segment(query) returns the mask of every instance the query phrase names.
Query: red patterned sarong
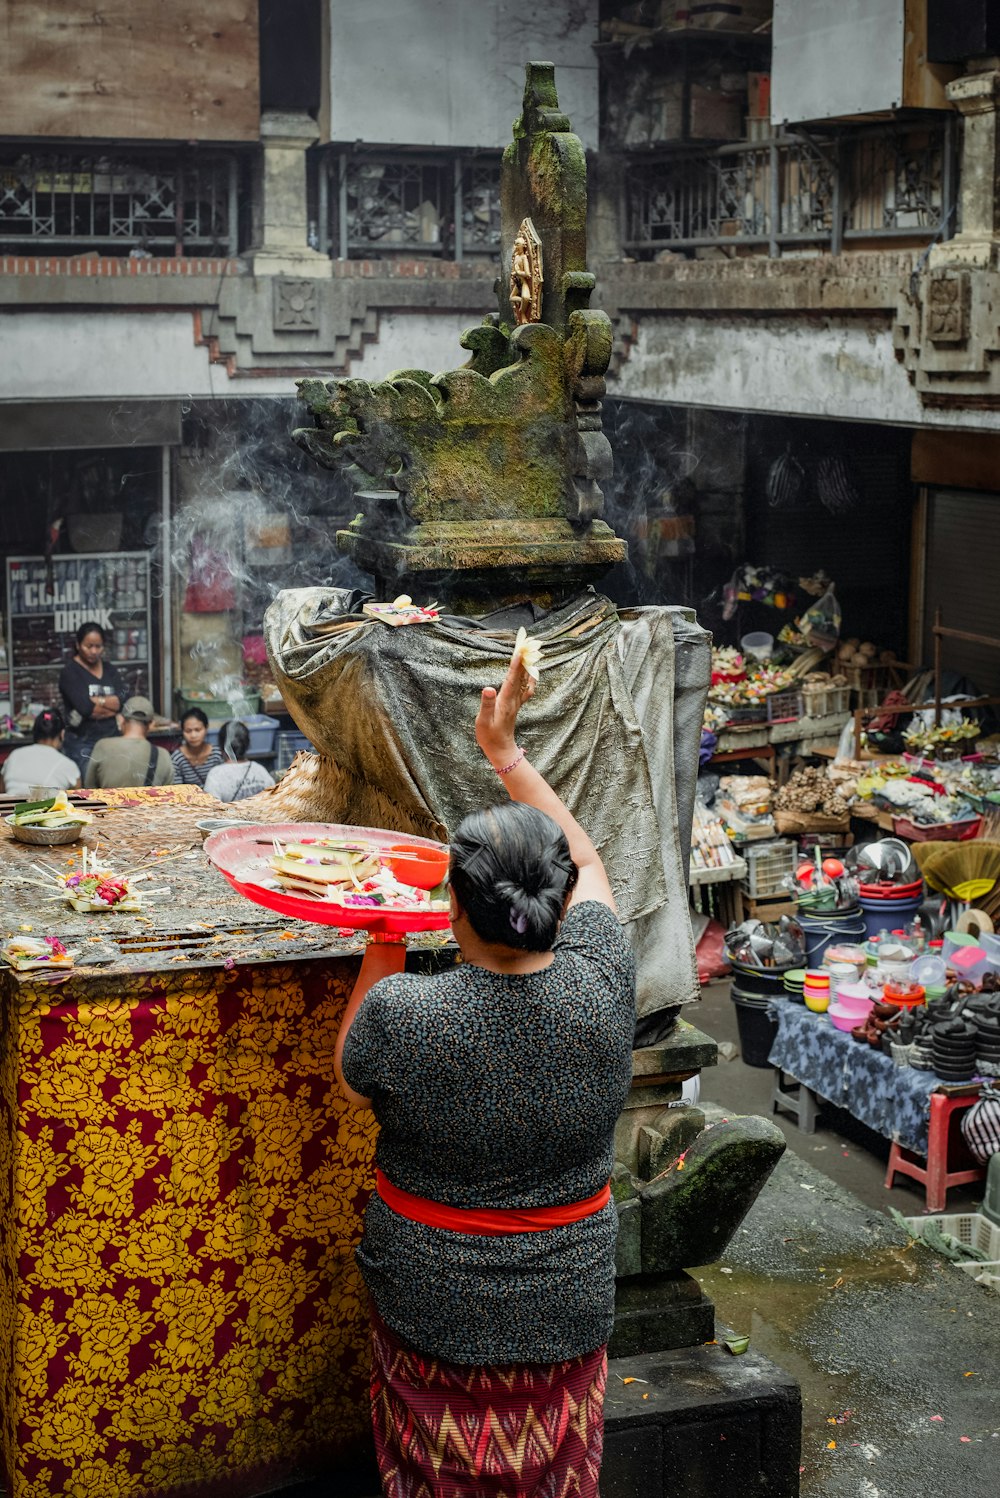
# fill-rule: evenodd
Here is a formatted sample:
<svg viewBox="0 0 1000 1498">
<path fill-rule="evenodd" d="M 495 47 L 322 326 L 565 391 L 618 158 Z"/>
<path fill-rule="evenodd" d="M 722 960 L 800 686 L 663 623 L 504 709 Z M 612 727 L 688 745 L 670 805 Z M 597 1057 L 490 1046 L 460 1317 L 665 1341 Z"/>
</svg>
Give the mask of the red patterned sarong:
<svg viewBox="0 0 1000 1498">
<path fill-rule="evenodd" d="M 471 1367 L 419 1354 L 397 1338 L 373 1310 L 371 1395 L 376 1452 L 385 1498 L 523 1498 L 597 1498 L 603 1442 L 603 1407 L 607 1374 L 606 1346 L 564 1362 Z"/>
</svg>

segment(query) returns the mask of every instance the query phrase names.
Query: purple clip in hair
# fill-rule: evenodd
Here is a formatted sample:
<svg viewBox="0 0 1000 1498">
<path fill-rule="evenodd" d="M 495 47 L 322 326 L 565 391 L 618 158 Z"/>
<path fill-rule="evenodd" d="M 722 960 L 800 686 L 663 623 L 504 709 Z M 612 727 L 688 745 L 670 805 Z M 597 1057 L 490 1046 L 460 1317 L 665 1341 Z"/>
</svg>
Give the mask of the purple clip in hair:
<svg viewBox="0 0 1000 1498">
<path fill-rule="evenodd" d="M 516 913 L 512 908 L 509 913 L 509 919 L 512 927 L 520 936 L 525 933 L 527 926 L 527 916 L 523 913 Z"/>
</svg>

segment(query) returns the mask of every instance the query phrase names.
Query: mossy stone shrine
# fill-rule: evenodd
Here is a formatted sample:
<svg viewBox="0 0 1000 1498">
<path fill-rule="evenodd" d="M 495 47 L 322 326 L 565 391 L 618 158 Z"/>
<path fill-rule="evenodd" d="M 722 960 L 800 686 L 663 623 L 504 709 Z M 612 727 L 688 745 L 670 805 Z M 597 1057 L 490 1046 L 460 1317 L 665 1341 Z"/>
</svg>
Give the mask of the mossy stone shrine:
<svg viewBox="0 0 1000 1498">
<path fill-rule="evenodd" d="M 602 485 L 612 474 L 612 449 L 602 430 L 601 406 L 612 343 L 610 319 L 587 305 L 596 280 L 586 266 L 587 183 L 585 150 L 558 105 L 552 63 L 529 63 L 522 110 L 501 165 L 502 274 L 497 283 L 498 311 L 460 339 L 472 356 L 462 368 L 441 374 L 405 368 L 374 384 L 356 379 L 300 381 L 298 390 L 316 425 L 296 430 L 294 439 L 322 465 L 349 474 L 361 511 L 337 539 L 340 546 L 391 597 L 405 578 L 408 590 L 471 612 L 524 598 L 553 603 L 596 581 L 627 554 L 626 546 L 602 519 Z"/>
</svg>

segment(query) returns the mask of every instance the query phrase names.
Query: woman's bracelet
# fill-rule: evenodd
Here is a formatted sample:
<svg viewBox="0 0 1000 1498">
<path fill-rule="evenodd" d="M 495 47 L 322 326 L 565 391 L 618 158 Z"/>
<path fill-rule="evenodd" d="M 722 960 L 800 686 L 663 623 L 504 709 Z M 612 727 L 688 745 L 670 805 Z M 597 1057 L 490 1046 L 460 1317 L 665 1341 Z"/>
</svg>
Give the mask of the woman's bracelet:
<svg viewBox="0 0 1000 1498">
<path fill-rule="evenodd" d="M 500 778 L 504 777 L 514 770 L 524 759 L 527 752 L 523 749 L 518 749 L 515 758 L 509 763 L 502 767 L 494 767 L 496 773 Z"/>
</svg>

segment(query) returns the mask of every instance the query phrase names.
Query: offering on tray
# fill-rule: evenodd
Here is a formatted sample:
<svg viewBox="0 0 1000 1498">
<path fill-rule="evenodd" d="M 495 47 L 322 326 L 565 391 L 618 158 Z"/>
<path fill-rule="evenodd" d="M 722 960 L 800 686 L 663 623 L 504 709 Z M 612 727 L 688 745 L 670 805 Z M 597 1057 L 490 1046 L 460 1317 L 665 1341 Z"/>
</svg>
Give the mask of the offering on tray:
<svg viewBox="0 0 1000 1498">
<path fill-rule="evenodd" d="M 36 938 L 28 936 L 12 936 L 4 944 L 1 955 L 6 963 L 16 971 L 28 971 L 42 969 L 72 969 L 77 950 L 68 950 L 57 937 Z"/>
<path fill-rule="evenodd" d="M 141 898 L 131 888 L 127 878 L 116 875 L 109 869 L 92 869 L 85 873 L 81 872 L 64 876 L 62 881 L 71 906 L 78 911 L 139 911 L 142 907 Z"/>
<path fill-rule="evenodd" d="M 440 618 L 436 603 L 424 606 L 414 605 L 409 595 L 401 594 L 390 603 L 369 602 L 363 605 L 362 612 L 394 627 L 411 624 L 432 622 Z"/>
<path fill-rule="evenodd" d="M 40 802 L 20 804 L 9 819 L 11 826 L 49 830 L 89 824 L 92 820 L 89 814 L 71 805 L 65 793 L 61 791 L 52 798 Z"/>
<path fill-rule="evenodd" d="M 73 909 L 84 912 L 93 911 L 101 912 L 110 910 L 134 912 L 142 908 L 141 897 L 132 889 L 129 879 L 97 864 L 92 854 L 89 859 L 86 847 L 83 853 L 83 867 L 77 872 L 57 875 L 56 883 L 62 888 Z"/>
<path fill-rule="evenodd" d="M 317 838 L 296 844 L 283 845 L 276 841 L 270 868 L 279 886 L 293 893 L 306 895 L 350 908 L 406 911 L 423 910 L 443 912 L 448 910 L 448 900 L 434 899 L 428 889 L 415 886 L 426 883 L 427 855 L 408 851 L 402 846 L 387 849 L 376 847 L 362 839 Z M 443 881 L 447 872 L 447 850 L 443 849 L 432 874 L 437 885 Z M 413 882 L 409 882 L 407 864 L 413 862 Z"/>
</svg>

